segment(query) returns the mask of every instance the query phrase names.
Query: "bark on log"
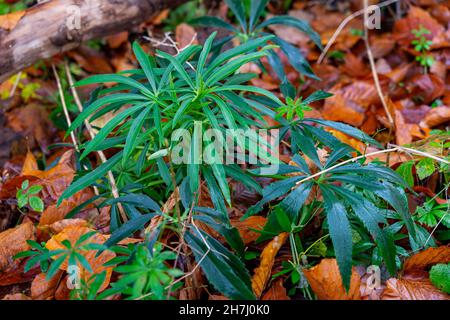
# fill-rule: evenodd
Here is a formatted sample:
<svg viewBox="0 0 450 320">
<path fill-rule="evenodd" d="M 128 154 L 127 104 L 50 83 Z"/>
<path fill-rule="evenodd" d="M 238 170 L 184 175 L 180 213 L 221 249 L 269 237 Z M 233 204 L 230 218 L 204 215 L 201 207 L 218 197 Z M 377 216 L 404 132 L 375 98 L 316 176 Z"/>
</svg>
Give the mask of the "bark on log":
<svg viewBox="0 0 450 320">
<path fill-rule="evenodd" d="M 56 54 L 76 48 L 81 42 L 113 34 L 128 29 L 141 23 L 148 19 L 153 15 L 164 9 L 174 7 L 188 0 L 53 0 L 36 6 L 27 10 L 12 30 L 8 31 L 0 28 L 0 83 L 10 76 L 41 59 L 49 58 Z"/>
</svg>

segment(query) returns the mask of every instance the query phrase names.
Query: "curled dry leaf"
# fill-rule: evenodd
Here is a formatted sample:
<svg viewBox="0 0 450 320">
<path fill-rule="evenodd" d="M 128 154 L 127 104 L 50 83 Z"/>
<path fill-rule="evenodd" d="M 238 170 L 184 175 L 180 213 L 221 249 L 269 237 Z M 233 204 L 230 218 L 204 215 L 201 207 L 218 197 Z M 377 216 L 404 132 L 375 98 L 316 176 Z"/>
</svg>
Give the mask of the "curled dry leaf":
<svg viewBox="0 0 450 320">
<path fill-rule="evenodd" d="M 309 269 L 303 269 L 303 272 L 312 289 L 320 300 L 361 300 L 360 289 L 361 279 L 355 267 L 352 268 L 352 273 L 350 286 L 348 294 L 342 284 L 342 280 L 336 259 L 322 259 L 319 264 Z"/>
<path fill-rule="evenodd" d="M 265 224 L 267 219 L 261 216 L 252 216 L 240 222 L 239 218 L 233 219 L 231 220 L 231 224 L 237 229 L 245 245 L 255 241 L 261 234 L 254 230 L 262 230 Z"/>
<path fill-rule="evenodd" d="M 63 273 L 60 269 L 51 279 L 47 281 L 45 273 L 41 273 L 34 278 L 31 285 L 31 296 L 33 300 L 45 300 L 52 299 L 58 286 L 61 281 Z"/>
<path fill-rule="evenodd" d="M 425 104 L 429 104 L 438 98 L 444 95 L 445 89 L 445 83 L 442 79 L 435 75 L 431 74 L 417 74 L 411 78 L 407 85 L 407 89 L 414 98 L 419 100 Z"/>
<path fill-rule="evenodd" d="M 412 141 L 412 137 L 409 125 L 405 123 L 405 120 L 403 116 L 401 111 L 396 109 L 395 112 L 394 123 L 395 121 L 395 127 L 396 133 L 395 131 L 397 145 L 401 145 L 410 144 Z"/>
<path fill-rule="evenodd" d="M 94 274 L 98 274 L 106 270 L 106 278 L 100 289 L 100 291 L 104 290 L 109 284 L 112 272 L 112 267 L 104 267 L 103 264 L 115 257 L 114 253 L 108 250 L 103 251 L 100 255 L 97 256 L 97 250 L 85 250 L 80 252 L 86 259 L 89 263 Z M 77 226 L 69 226 L 51 238 L 46 244 L 46 248 L 50 250 L 56 250 L 65 248 L 62 242 L 67 239 L 73 246 L 81 236 L 94 230 L 87 227 Z M 97 233 L 84 243 L 86 244 L 91 243 L 102 244 L 107 240 L 107 236 Z M 92 274 L 82 266 L 78 265 L 80 269 L 80 277 L 87 282 L 92 275 Z M 61 266 L 61 270 L 67 270 L 68 262 L 66 259 Z M 57 256 L 53 258 L 59 257 Z"/>
<path fill-rule="evenodd" d="M 381 297 L 382 300 L 449 300 L 450 296 L 442 292 L 431 283 L 428 277 L 428 273 L 425 272 L 408 276 L 400 279 L 392 278 L 386 281 L 386 288 Z"/>
<path fill-rule="evenodd" d="M 55 234 L 59 233 L 69 226 L 74 227 L 88 227 L 88 223 L 86 220 L 77 218 L 75 219 L 65 219 L 58 221 L 55 222 L 50 225 L 49 226 L 49 231 Z"/>
<path fill-rule="evenodd" d="M 288 237 L 288 233 L 281 233 L 268 243 L 261 253 L 260 262 L 260 266 L 254 270 L 254 274 L 252 278 L 252 287 L 254 292 L 257 297 L 260 297 L 266 286 L 266 285 L 270 278 L 272 270 L 276 255 L 281 247 L 285 242 Z"/>
<path fill-rule="evenodd" d="M 429 248 L 412 256 L 405 261 L 403 269 L 404 273 L 409 273 L 413 271 L 420 270 L 425 270 L 434 265 L 440 263 L 450 263 L 450 246 L 441 246 L 436 248 Z"/>
<path fill-rule="evenodd" d="M 283 280 L 281 279 L 276 279 L 278 280 L 274 281 L 270 288 L 267 291 L 262 297 L 261 300 L 290 300 L 290 298 L 287 294 L 285 287 L 283 285 Z"/>
</svg>

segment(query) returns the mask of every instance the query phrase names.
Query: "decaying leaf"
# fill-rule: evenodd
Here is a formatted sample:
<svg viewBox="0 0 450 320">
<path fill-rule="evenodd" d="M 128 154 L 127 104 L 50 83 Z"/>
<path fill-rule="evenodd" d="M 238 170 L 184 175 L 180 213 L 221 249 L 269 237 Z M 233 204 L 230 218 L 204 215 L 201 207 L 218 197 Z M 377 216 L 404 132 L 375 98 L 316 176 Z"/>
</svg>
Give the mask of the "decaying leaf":
<svg viewBox="0 0 450 320">
<path fill-rule="evenodd" d="M 442 107 L 438 107 L 431 109 L 420 124 L 423 127 L 433 128 L 441 124 L 446 123 L 450 121 L 450 107 L 444 106 L 440 106 Z"/>
<path fill-rule="evenodd" d="M 425 270 L 434 265 L 440 263 L 450 263 L 450 246 L 441 246 L 437 248 L 429 248 L 412 256 L 405 261 L 403 269 L 404 273 L 408 273 L 412 272 L 416 270 Z"/>
<path fill-rule="evenodd" d="M 428 273 L 425 272 L 418 275 L 404 277 L 400 279 L 391 278 L 386 283 L 386 288 L 382 295 L 382 300 L 450 300 L 450 296 L 442 292 L 433 285 L 428 278 Z"/>
<path fill-rule="evenodd" d="M 288 233 L 281 233 L 268 243 L 261 253 L 260 261 L 260 265 L 254 270 L 254 274 L 252 278 L 252 288 L 256 296 L 260 297 L 266 286 L 269 279 L 271 275 L 272 269 L 275 259 L 275 257 L 281 247 L 285 242 L 288 237 Z"/>
<path fill-rule="evenodd" d="M 46 280 L 46 273 L 41 273 L 35 277 L 36 278 L 32 281 L 31 288 L 31 296 L 33 300 L 43 300 L 52 299 L 58 286 L 62 279 L 63 272 L 60 269 L 50 280 Z"/>
<path fill-rule="evenodd" d="M 231 223 L 238 231 L 245 245 L 255 241 L 261 234 L 254 230 L 262 230 L 265 224 L 267 219 L 261 216 L 252 216 L 242 221 L 239 219 L 231 219 Z"/>
<path fill-rule="evenodd" d="M 30 297 L 24 294 L 20 293 L 15 293 L 17 294 L 9 294 L 4 296 L 2 300 L 33 300 Z"/>
<path fill-rule="evenodd" d="M 350 286 L 348 294 L 343 286 L 340 272 L 337 264 L 336 259 L 322 259 L 319 264 L 309 269 L 303 269 L 303 272 L 311 287 L 314 292 L 320 300 L 361 300 L 360 289 L 361 279 L 355 267 L 352 268 L 352 273 Z"/>
</svg>

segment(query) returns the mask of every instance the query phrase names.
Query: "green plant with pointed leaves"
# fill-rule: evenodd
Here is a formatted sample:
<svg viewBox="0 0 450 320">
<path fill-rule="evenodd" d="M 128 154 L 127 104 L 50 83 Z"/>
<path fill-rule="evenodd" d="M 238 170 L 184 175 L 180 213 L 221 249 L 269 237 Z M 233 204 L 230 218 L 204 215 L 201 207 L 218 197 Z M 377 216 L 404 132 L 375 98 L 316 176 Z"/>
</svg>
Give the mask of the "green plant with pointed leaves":
<svg viewBox="0 0 450 320">
<path fill-rule="evenodd" d="M 183 271 L 166 266 L 168 262 L 176 259 L 176 253 L 171 251 L 163 251 L 163 247 L 161 243 L 156 243 L 151 251 L 144 245 L 135 246 L 130 256 L 127 257 L 128 261 L 126 264 L 115 267 L 113 271 L 122 274 L 118 281 L 112 284 L 110 289 L 102 293 L 100 297 L 105 297 L 119 293 L 126 297 L 126 299 L 139 300 L 160 300 L 170 298 L 170 289 L 176 291 L 182 284 L 182 282 L 173 283 L 176 278 L 183 275 Z"/>
<path fill-rule="evenodd" d="M 30 271 L 34 266 L 39 265 L 42 272 L 46 273 L 46 279 L 47 281 L 53 278 L 64 262 L 67 261 L 68 266 L 81 266 L 91 273 L 93 272 L 88 260 L 81 254 L 82 251 L 91 250 L 97 251 L 106 249 L 103 245 L 92 243 L 85 243 L 97 232 L 93 231 L 81 236 L 73 245 L 67 240 L 63 240 L 62 245 L 66 248 L 62 249 L 49 250 L 45 247 L 45 243 L 40 244 L 33 240 L 27 240 L 27 243 L 32 247 L 28 250 L 21 252 L 14 257 L 15 259 L 22 258 L 28 258 L 28 259 L 24 267 L 24 272 Z"/>
<path fill-rule="evenodd" d="M 272 25 L 283 25 L 295 28 L 303 32 L 310 37 L 313 42 L 321 49 L 322 47 L 320 37 L 311 27 L 308 22 L 286 15 L 272 17 L 264 21 L 260 21 L 263 15 L 269 0 L 256 0 L 248 1 L 246 6 L 245 1 L 237 0 L 224 0 L 239 24 L 239 28 L 217 17 L 211 16 L 207 16 L 201 17 L 191 20 L 191 24 L 195 25 L 215 27 L 227 30 L 232 34 L 215 44 L 215 49 L 218 50 L 226 43 L 236 37 L 241 43 L 245 43 L 250 40 L 266 36 L 269 33 L 265 30 Z M 298 48 L 279 37 L 275 36 L 269 40 L 278 46 L 283 54 L 287 56 L 289 63 L 301 74 L 319 80 L 319 78 L 315 75 L 308 62 Z M 280 89 L 286 97 L 294 98 L 296 94 L 295 88 L 288 80 L 281 60 L 277 52 L 270 50 L 267 56 L 269 64 L 275 72 L 281 83 Z"/>
</svg>

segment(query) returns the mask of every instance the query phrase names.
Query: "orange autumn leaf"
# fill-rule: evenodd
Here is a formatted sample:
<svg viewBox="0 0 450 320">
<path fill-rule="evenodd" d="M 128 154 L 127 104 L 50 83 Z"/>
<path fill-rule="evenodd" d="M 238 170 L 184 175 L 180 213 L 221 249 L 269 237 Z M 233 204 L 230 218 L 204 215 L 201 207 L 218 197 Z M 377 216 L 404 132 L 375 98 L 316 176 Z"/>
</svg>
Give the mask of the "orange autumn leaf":
<svg viewBox="0 0 450 320">
<path fill-rule="evenodd" d="M 273 265 L 275 261 L 275 257 L 281 247 L 285 242 L 288 237 L 288 233 L 281 233 L 266 245 L 261 254 L 260 261 L 260 265 L 254 270 L 254 274 L 252 278 L 252 288 L 256 296 L 260 297 L 266 286 L 270 278 L 272 270 Z"/>
<path fill-rule="evenodd" d="M 403 270 L 405 274 L 417 270 L 424 270 L 435 264 L 443 263 L 445 264 L 450 262 L 450 246 L 441 246 L 437 248 L 429 248 L 410 257 L 405 261 Z"/>
<path fill-rule="evenodd" d="M 24 10 L 2 15 L 0 15 L 0 28 L 4 29 L 8 31 L 14 29 L 14 28 L 23 16 L 24 16 L 25 12 Z"/>
<path fill-rule="evenodd" d="M 21 175 L 32 175 L 32 173 L 37 171 L 38 169 L 38 165 L 35 157 L 33 153 L 29 150 L 28 150 L 22 169 Z"/>
<path fill-rule="evenodd" d="M 361 300 L 360 289 L 361 280 L 360 276 L 357 272 L 355 267 L 352 268 L 352 272 L 350 286 L 348 294 L 343 286 L 341 276 L 336 259 L 322 259 L 319 264 L 309 269 L 303 269 L 303 272 L 312 289 L 320 300 Z"/>
<path fill-rule="evenodd" d="M 231 223 L 238 231 L 245 245 L 255 241 L 261 234 L 254 230 L 262 230 L 265 224 L 267 219 L 261 216 L 250 216 L 250 217 L 242 221 L 238 219 L 231 219 Z"/>
<path fill-rule="evenodd" d="M 83 250 L 80 252 L 88 262 L 94 274 L 98 274 L 106 270 L 106 277 L 104 282 L 100 289 L 100 291 L 104 290 L 109 284 L 112 272 L 112 267 L 108 267 L 102 266 L 108 261 L 115 257 L 114 253 L 108 250 L 103 251 L 100 255 L 97 256 L 97 250 Z M 59 233 L 52 237 L 46 244 L 46 249 L 51 250 L 63 249 L 66 247 L 61 243 L 65 240 L 67 240 L 73 245 L 77 242 L 80 237 L 94 230 L 87 227 L 79 226 L 68 226 Z M 93 243 L 102 244 L 107 240 L 107 236 L 97 233 L 96 233 L 83 244 Z M 92 274 L 82 266 L 78 265 L 80 269 L 80 278 L 87 282 L 92 275 Z M 60 269 L 67 270 L 68 262 L 66 259 L 61 265 Z M 57 256 L 53 258 L 59 257 Z"/>
<path fill-rule="evenodd" d="M 418 275 L 411 275 L 400 279 L 392 278 L 386 281 L 386 288 L 381 297 L 382 300 L 449 300 L 450 296 L 442 292 L 433 285 L 428 278 L 428 273 L 425 272 Z"/>
<path fill-rule="evenodd" d="M 352 147 L 362 153 L 363 153 L 366 148 L 365 144 L 359 140 L 352 137 L 340 131 L 332 129 L 330 129 L 326 131 L 328 131 L 339 140 L 344 143 L 351 146 Z"/>
<path fill-rule="evenodd" d="M 184 48 L 191 44 L 198 44 L 198 42 L 196 39 L 196 32 L 194 28 L 190 25 L 185 23 L 181 23 L 176 27 L 175 32 L 175 39 L 177 43 L 179 48 Z"/>
<path fill-rule="evenodd" d="M 278 280 L 274 281 L 270 288 L 267 291 L 262 297 L 261 300 L 290 300 L 290 298 L 287 294 L 285 287 L 283 285 L 283 280 L 281 279 L 276 279 Z"/>
<path fill-rule="evenodd" d="M 54 296 L 59 283 L 60 283 L 63 272 L 59 271 L 49 280 L 46 279 L 46 273 L 41 273 L 35 277 L 31 284 L 31 296 L 33 300 L 43 300 L 52 299 Z"/>
</svg>

